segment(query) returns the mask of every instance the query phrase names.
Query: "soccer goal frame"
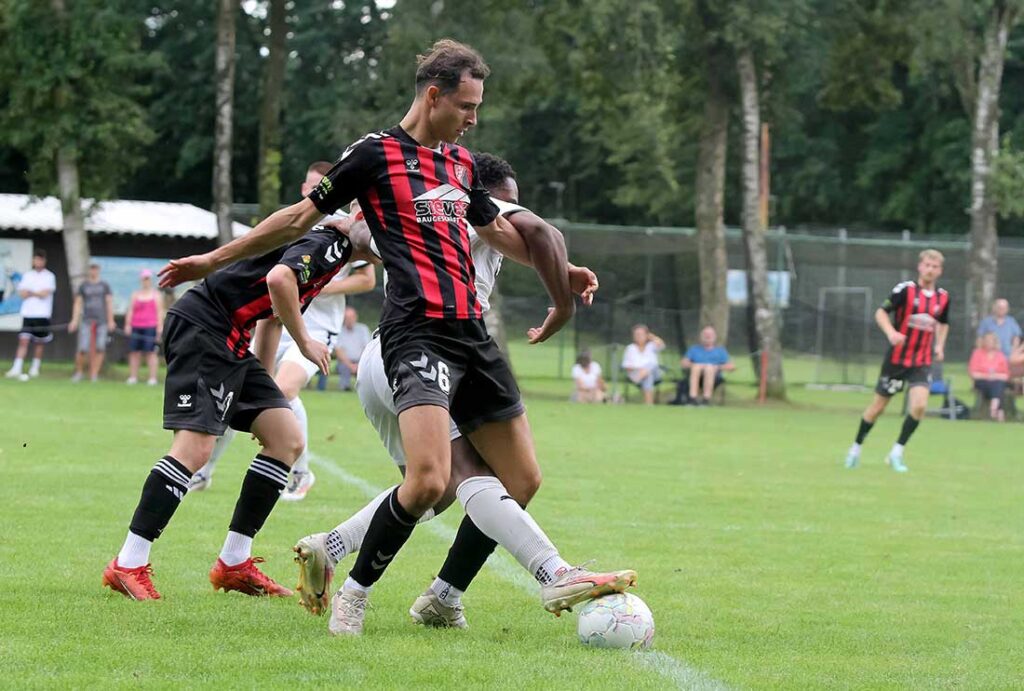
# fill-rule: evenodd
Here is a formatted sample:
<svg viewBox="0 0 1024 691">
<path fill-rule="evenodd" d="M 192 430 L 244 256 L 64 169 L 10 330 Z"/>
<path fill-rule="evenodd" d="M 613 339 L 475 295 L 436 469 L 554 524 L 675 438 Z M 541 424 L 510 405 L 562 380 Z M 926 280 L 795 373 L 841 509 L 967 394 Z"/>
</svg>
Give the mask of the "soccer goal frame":
<svg viewBox="0 0 1024 691">
<path fill-rule="evenodd" d="M 824 359 L 825 318 L 829 295 L 862 295 L 864 299 L 864 311 L 863 318 L 864 324 L 861 353 L 866 356 L 868 352 L 870 341 L 870 329 L 871 317 L 873 309 L 872 290 L 867 287 L 856 287 L 833 286 L 819 288 L 819 294 L 817 315 L 816 352 L 816 357 L 814 383 L 815 388 L 840 389 L 861 389 L 864 385 L 863 379 L 859 384 L 853 384 L 846 382 L 846 369 L 849 364 L 849 359 L 844 360 L 841 364 L 844 370 L 844 384 L 828 383 L 822 381 L 822 366 Z"/>
</svg>

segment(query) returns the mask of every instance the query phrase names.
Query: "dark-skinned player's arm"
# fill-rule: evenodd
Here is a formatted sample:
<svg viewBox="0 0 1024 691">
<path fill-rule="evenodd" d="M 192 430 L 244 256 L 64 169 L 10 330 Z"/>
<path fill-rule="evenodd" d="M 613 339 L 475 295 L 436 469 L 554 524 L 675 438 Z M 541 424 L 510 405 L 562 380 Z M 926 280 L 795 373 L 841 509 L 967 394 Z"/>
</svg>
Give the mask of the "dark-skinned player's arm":
<svg viewBox="0 0 1024 691">
<path fill-rule="evenodd" d="M 309 198 L 305 198 L 297 203 L 271 214 L 248 233 L 210 252 L 185 257 L 171 261 L 159 271 L 159 284 L 161 288 L 172 287 L 187 281 L 201 279 L 218 269 L 240 259 L 261 255 L 301 237 L 323 217 L 323 212 L 319 211 Z"/>
<path fill-rule="evenodd" d="M 279 319 L 275 317 L 261 320 L 257 323 L 253 340 L 253 351 L 257 358 L 271 377 L 275 376 L 276 363 L 275 358 L 280 342 L 283 327 Z"/>
<path fill-rule="evenodd" d="M 511 220 L 498 216 L 491 224 L 476 229 L 479 235 L 495 249 L 516 261 L 533 267 L 551 298 L 553 305 L 542 325 L 528 330 L 529 343 L 541 343 L 562 328 L 574 316 L 575 306 L 567 269 L 567 255 L 564 239 L 559 231 L 532 213 L 522 211 L 513 214 Z M 522 244 L 516 242 L 517 236 Z"/>
<path fill-rule="evenodd" d="M 327 346 L 311 338 L 302 318 L 297 277 L 293 269 L 283 264 L 278 264 L 267 275 L 267 284 L 275 314 L 297 344 L 303 356 L 316 365 L 324 375 L 328 375 L 330 368 L 330 351 Z"/>
</svg>

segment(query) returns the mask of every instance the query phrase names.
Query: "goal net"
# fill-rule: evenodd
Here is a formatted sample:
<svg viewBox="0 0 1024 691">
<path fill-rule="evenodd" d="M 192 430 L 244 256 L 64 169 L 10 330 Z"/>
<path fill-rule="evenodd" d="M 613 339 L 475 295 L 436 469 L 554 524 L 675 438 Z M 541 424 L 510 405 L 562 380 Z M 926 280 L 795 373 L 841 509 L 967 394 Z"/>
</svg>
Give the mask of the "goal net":
<svg viewBox="0 0 1024 691">
<path fill-rule="evenodd" d="M 866 287 L 824 287 L 819 289 L 815 353 L 816 359 L 813 385 L 828 388 L 861 387 L 868 383 L 868 350 L 873 308 L 872 291 Z"/>
</svg>

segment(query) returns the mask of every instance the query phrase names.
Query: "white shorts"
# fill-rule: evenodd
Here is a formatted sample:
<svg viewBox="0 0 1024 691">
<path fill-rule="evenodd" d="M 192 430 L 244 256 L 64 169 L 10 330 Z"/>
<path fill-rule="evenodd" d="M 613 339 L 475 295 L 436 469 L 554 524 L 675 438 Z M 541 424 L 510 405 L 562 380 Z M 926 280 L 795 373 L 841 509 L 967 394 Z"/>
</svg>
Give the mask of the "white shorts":
<svg viewBox="0 0 1024 691">
<path fill-rule="evenodd" d="M 363 352 L 359 360 L 356 390 L 365 414 L 377 432 L 382 442 L 396 465 L 402 466 L 406 464 L 398 420 L 394 403 L 392 390 L 385 372 L 381 351 L 381 343 L 378 336 L 374 336 Z M 450 421 L 450 439 L 454 441 L 462 435 L 453 421 Z"/>
<path fill-rule="evenodd" d="M 306 384 L 319 371 L 318 366 L 304 357 L 296 342 L 291 338 L 287 331 L 283 331 L 274 362 L 279 366 L 282 362 L 291 362 L 300 366 L 306 374 Z M 330 348 L 332 344 L 332 335 L 326 331 L 318 330 L 313 330 L 309 332 L 312 338 Z"/>
</svg>

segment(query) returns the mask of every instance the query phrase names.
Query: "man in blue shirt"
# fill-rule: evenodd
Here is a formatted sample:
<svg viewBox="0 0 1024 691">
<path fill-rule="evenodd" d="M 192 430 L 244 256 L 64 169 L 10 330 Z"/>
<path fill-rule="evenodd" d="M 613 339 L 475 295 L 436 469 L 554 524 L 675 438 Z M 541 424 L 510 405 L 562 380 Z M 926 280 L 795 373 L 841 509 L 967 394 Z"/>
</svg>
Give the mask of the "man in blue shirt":
<svg viewBox="0 0 1024 691">
<path fill-rule="evenodd" d="M 992 314 L 982 319 L 978 327 L 977 336 L 978 343 L 977 347 L 981 347 L 981 340 L 984 335 L 991 332 L 997 335 L 1002 352 L 1009 358 L 1017 345 L 1021 343 L 1022 330 L 1015 318 L 1009 315 L 1009 305 L 1007 299 L 998 299 L 993 302 Z"/>
<path fill-rule="evenodd" d="M 717 344 L 717 335 L 715 329 L 709 325 L 701 331 L 700 344 L 691 346 L 687 351 L 681 362 L 682 368 L 690 370 L 689 381 L 689 401 L 696 405 L 708 405 L 717 381 L 721 383 L 723 371 L 733 371 L 735 366 L 725 348 Z"/>
</svg>

